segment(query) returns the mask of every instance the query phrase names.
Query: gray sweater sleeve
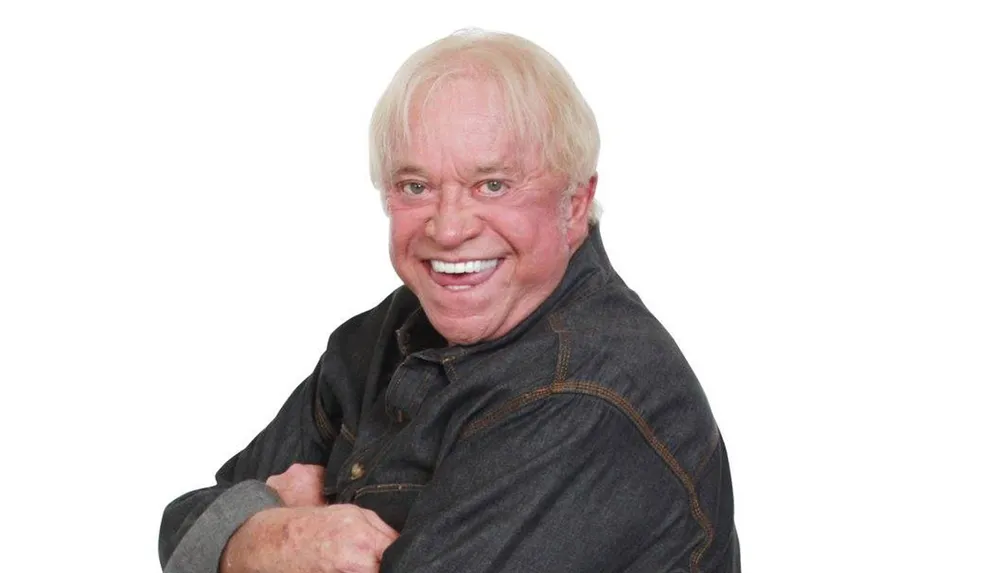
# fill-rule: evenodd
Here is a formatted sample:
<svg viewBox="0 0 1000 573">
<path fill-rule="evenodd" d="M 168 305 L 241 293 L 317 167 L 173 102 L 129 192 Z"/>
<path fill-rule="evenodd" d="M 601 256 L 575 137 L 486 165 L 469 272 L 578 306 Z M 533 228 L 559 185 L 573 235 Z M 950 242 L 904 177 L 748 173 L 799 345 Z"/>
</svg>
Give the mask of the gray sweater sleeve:
<svg viewBox="0 0 1000 573">
<path fill-rule="evenodd" d="M 277 493 L 263 482 L 255 480 L 245 480 L 228 489 L 213 501 L 190 527 L 173 552 L 164 569 L 164 573 L 213 573 L 217 571 L 222 553 L 232 534 L 251 516 L 265 509 L 282 506 Z"/>
<path fill-rule="evenodd" d="M 216 571 L 216 564 L 209 569 L 193 569 L 179 564 L 189 561 L 188 557 L 173 559 L 173 555 L 183 543 L 186 556 L 193 551 L 200 555 L 210 547 L 215 547 L 215 558 L 234 530 L 255 512 L 278 505 L 278 499 L 266 486 L 265 481 L 270 476 L 284 472 L 294 463 L 325 465 L 329 452 L 314 420 L 317 376 L 316 372 L 296 388 L 271 423 L 252 440 L 250 444 L 224 464 L 216 474 L 216 485 L 186 493 L 168 504 L 164 511 L 159 538 L 159 553 L 161 565 L 166 571 L 168 562 L 174 562 L 173 571 Z"/>
</svg>

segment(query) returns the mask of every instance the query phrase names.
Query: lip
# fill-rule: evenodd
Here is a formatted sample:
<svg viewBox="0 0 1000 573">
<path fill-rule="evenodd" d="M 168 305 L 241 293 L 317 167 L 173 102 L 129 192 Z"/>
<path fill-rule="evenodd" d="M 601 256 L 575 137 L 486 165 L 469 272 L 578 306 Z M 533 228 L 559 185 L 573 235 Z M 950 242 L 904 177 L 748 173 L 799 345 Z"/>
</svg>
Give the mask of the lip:
<svg viewBox="0 0 1000 573">
<path fill-rule="evenodd" d="M 479 260 L 486 261 L 494 259 L 501 260 L 505 257 L 497 256 L 493 257 L 488 256 L 484 257 L 430 257 L 423 259 L 423 262 L 429 264 L 432 260 L 450 263 L 455 263 L 473 261 Z"/>
<path fill-rule="evenodd" d="M 426 260 L 423 264 L 427 272 L 433 281 L 439 286 L 460 292 L 479 286 L 489 280 L 493 275 L 505 262 L 505 258 L 498 258 L 498 262 L 496 266 L 479 272 L 456 274 L 441 273 L 434 271 L 430 264 L 430 260 Z M 469 259 L 457 259 L 453 261 L 442 258 L 434 259 L 449 262 L 460 262 Z"/>
</svg>

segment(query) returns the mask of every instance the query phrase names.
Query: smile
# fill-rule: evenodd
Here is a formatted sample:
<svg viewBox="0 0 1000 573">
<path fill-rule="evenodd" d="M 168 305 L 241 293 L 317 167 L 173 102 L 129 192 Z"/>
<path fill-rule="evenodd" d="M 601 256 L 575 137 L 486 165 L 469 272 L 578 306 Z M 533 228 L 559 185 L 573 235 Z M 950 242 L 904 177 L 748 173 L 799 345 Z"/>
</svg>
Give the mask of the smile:
<svg viewBox="0 0 1000 573">
<path fill-rule="evenodd" d="M 501 261 L 498 257 L 491 259 L 477 259 L 452 262 L 432 259 L 428 261 L 431 272 L 431 278 L 441 287 L 453 291 L 468 290 L 485 282 L 491 277 Z"/>
<path fill-rule="evenodd" d="M 460 262 L 450 262 L 435 260 L 431 260 L 430 263 L 433 270 L 438 273 L 453 274 L 457 274 L 474 273 L 492 269 L 497 266 L 499 259 L 487 259 L 485 260 L 472 260 Z"/>
</svg>

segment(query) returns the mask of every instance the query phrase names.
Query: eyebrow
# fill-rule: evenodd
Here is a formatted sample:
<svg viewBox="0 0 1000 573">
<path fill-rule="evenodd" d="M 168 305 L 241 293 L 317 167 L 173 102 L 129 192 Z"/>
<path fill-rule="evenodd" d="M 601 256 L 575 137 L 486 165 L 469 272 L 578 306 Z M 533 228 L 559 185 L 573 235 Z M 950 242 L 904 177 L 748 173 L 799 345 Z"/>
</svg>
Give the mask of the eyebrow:
<svg viewBox="0 0 1000 573">
<path fill-rule="evenodd" d="M 485 175 L 497 173 L 507 173 L 515 171 L 510 166 L 502 163 L 497 163 L 495 164 L 488 164 L 479 166 L 473 171 L 477 175 Z"/>
<path fill-rule="evenodd" d="M 426 179 L 430 177 L 427 172 L 421 168 L 411 165 L 405 165 L 392 171 L 392 178 L 394 179 L 403 176 L 408 176 L 415 175 Z"/>
<path fill-rule="evenodd" d="M 493 163 L 480 165 L 473 169 L 472 173 L 477 176 L 487 175 L 501 173 L 516 173 L 516 170 L 510 165 L 503 163 Z M 391 177 L 394 179 L 405 176 L 415 176 L 427 179 L 431 178 L 429 173 L 422 168 L 412 165 L 404 165 L 392 171 Z"/>
</svg>

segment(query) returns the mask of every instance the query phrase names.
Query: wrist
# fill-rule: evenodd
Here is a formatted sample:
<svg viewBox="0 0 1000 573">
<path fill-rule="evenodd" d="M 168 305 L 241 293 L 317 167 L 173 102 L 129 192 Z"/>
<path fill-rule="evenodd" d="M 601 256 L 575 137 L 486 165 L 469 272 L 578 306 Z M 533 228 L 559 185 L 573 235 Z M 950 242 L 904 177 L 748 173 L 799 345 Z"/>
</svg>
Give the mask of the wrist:
<svg viewBox="0 0 1000 573">
<path fill-rule="evenodd" d="M 273 557 L 279 549 L 282 537 L 283 523 L 287 512 L 286 508 L 269 508 L 254 514 L 235 531 L 228 541 L 222 553 L 218 569 L 219 573 L 253 573 L 268 570 L 267 562 L 269 557 Z"/>
</svg>

